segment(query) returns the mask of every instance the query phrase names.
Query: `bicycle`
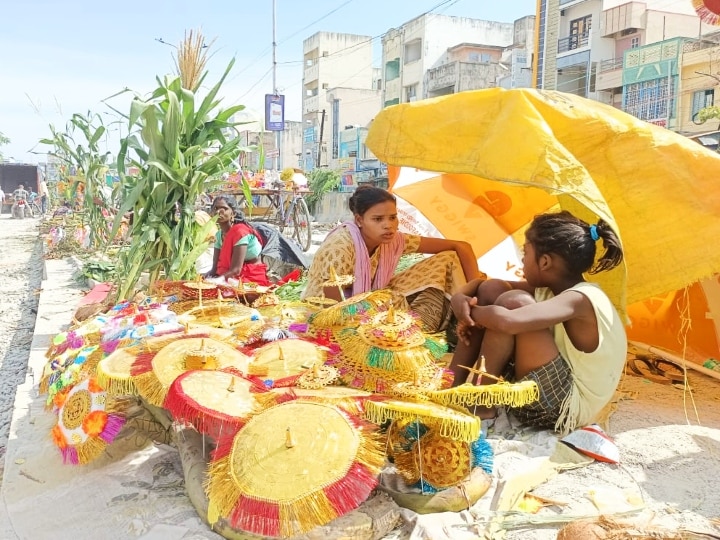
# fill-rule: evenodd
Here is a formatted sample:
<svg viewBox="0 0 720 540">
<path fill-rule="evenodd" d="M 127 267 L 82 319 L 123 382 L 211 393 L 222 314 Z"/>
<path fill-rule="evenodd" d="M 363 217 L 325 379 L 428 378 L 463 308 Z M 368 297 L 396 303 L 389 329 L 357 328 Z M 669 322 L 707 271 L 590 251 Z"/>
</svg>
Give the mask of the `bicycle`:
<svg viewBox="0 0 720 540">
<path fill-rule="evenodd" d="M 37 202 L 34 199 L 33 201 L 28 203 L 27 207 L 27 211 L 29 211 L 31 216 L 35 218 L 39 217 L 43 215 L 43 213 L 40 207 Z"/>
<path fill-rule="evenodd" d="M 248 220 L 268 222 L 276 226 L 282 235 L 296 241 L 304 251 L 308 251 L 312 243 L 312 219 L 304 197 L 309 191 L 296 188 L 290 190 L 286 189 L 284 184 L 279 184 L 273 187 L 262 189 L 252 189 L 253 201 L 253 207 L 249 211 Z M 268 207 L 258 204 L 263 197 L 268 200 Z M 247 202 L 243 205 L 247 207 Z"/>
</svg>

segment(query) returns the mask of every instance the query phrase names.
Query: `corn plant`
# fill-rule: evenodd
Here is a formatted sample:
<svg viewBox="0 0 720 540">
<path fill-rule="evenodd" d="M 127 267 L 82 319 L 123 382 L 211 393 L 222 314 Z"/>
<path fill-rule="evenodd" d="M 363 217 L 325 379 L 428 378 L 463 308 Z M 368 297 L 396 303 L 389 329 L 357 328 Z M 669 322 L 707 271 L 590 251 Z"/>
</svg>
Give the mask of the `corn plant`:
<svg viewBox="0 0 720 540">
<path fill-rule="evenodd" d="M 65 132 L 58 131 L 53 125 L 49 126 L 53 138 L 42 139 L 40 143 L 54 147 L 50 153 L 71 169 L 76 169 L 76 174 L 68 179 L 72 180 L 68 187 L 69 191 L 66 195 L 71 202 L 80 199 L 83 208 L 81 213 L 83 225 L 89 225 L 89 242 L 91 247 L 98 248 L 107 244 L 110 237 L 108 221 L 103 212 L 104 206 L 108 204 L 103 188 L 106 184 L 104 175 L 112 155 L 108 152 L 101 153 L 99 143 L 106 130 L 99 115 L 88 112 L 88 115 L 74 114 L 68 123 Z"/>
<path fill-rule="evenodd" d="M 119 253 L 117 298 L 129 298 L 133 293 L 142 274 L 148 272 L 150 284 L 159 278 L 181 280 L 195 277 L 195 261 L 208 246 L 208 235 L 214 226 L 213 220 L 201 226 L 195 219 L 195 204 L 199 196 L 219 183 L 222 173 L 228 170 L 241 151 L 239 137 L 227 137 L 227 132 L 237 131 L 230 117 L 245 107 L 240 105 L 222 109 L 217 95 L 233 65 L 233 59 L 220 79 L 196 107 L 196 93 L 184 87 L 179 76 L 169 76 L 162 80 L 157 78 L 158 86 L 149 98 L 135 97 L 130 105 L 128 136 L 123 139 L 117 161 L 118 172 L 123 184 L 135 183 L 124 198 L 111 234 L 118 231 L 123 213 L 132 212 L 129 245 Z M 138 167 L 141 173 L 131 180 L 126 171 L 130 165 Z"/>
</svg>

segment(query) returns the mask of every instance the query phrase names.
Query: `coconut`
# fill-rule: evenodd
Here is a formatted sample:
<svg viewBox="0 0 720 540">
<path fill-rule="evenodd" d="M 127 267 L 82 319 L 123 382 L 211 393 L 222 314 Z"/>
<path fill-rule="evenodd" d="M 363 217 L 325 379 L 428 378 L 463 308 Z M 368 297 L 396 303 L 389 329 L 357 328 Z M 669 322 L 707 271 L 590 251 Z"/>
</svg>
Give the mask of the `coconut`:
<svg viewBox="0 0 720 540">
<path fill-rule="evenodd" d="M 608 540 L 611 538 L 603 527 L 595 519 L 586 519 L 569 523 L 563 527 L 558 531 L 557 540 Z"/>
</svg>

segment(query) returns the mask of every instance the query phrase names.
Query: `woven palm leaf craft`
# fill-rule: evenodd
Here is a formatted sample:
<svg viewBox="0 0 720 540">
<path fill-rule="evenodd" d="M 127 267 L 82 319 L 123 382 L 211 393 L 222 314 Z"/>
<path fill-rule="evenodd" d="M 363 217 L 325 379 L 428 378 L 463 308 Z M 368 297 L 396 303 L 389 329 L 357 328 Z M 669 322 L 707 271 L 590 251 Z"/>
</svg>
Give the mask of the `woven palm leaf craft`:
<svg viewBox="0 0 720 540">
<path fill-rule="evenodd" d="M 252 417 L 236 435 L 219 441 L 208 468 L 206 491 L 209 499 L 208 518 L 211 525 L 224 517 L 232 527 L 265 537 L 289 537 L 307 532 L 353 510 L 366 500 L 377 484 L 379 472 L 384 463 L 384 455 L 376 433 L 372 426 L 332 405 L 300 400 L 294 400 L 272 407 Z"/>
<path fill-rule="evenodd" d="M 470 443 L 478 438 L 481 432 L 480 419 L 465 409 L 458 407 L 451 407 L 427 401 L 410 401 L 395 399 L 386 399 L 388 400 L 367 401 L 365 405 L 365 417 L 374 424 L 382 425 L 390 421 L 404 420 L 411 421 L 419 421 L 428 426 L 437 429 L 440 434 L 451 439 Z"/>
<path fill-rule="evenodd" d="M 122 348 L 118 348 L 100 361 L 97 366 L 95 375 L 99 386 L 110 396 L 127 396 L 138 395 L 138 391 L 133 380 L 131 373 L 132 366 L 136 359 L 136 354 L 131 353 L 128 349 Z"/>
<path fill-rule="evenodd" d="M 308 320 L 311 327 L 320 328 L 333 328 L 351 326 L 356 326 L 360 321 L 361 316 L 365 314 L 371 313 L 390 302 L 392 298 L 392 294 L 390 290 L 384 289 L 375 291 L 371 291 L 355 295 L 345 300 L 326 307 L 310 316 Z"/>
<path fill-rule="evenodd" d="M 249 361 L 248 357 L 229 344 L 209 338 L 184 337 L 171 342 L 156 353 L 145 353 L 137 356 L 131 367 L 131 377 L 139 394 L 153 405 L 162 406 L 165 400 L 168 389 L 172 383 L 178 376 L 186 371 L 200 369 L 219 369 L 227 367 L 231 367 L 246 374 Z"/>
<path fill-rule="evenodd" d="M 281 304 L 273 306 L 268 306 L 258 309 L 263 311 L 264 315 L 257 320 L 241 325 L 234 329 L 234 335 L 239 339 L 245 342 L 247 347 L 254 348 L 274 341 L 298 337 L 298 331 L 305 329 L 303 328 L 295 328 L 297 321 L 295 318 L 297 311 L 283 309 Z"/>
<path fill-rule="evenodd" d="M 69 351 L 57 357 L 51 362 L 55 367 L 53 373 L 45 380 L 45 386 L 47 394 L 46 407 L 52 407 L 57 394 L 68 391 L 74 385 L 80 381 L 95 373 L 96 366 L 104 354 L 102 350 L 97 344 L 84 348 L 73 354 L 67 354 Z"/>
<path fill-rule="evenodd" d="M 171 384 L 163 405 L 171 414 L 176 421 L 189 423 L 199 432 L 216 439 L 225 436 L 234 436 L 252 414 L 261 411 L 261 405 L 255 396 L 260 392 L 268 392 L 264 386 L 255 384 L 251 381 L 237 374 L 220 371 L 192 370 L 181 374 Z"/>
<path fill-rule="evenodd" d="M 64 464 L 84 464 L 88 463 L 103 453 L 108 444 L 112 443 L 125 423 L 125 412 L 128 405 L 122 400 L 116 400 L 107 394 L 98 386 L 93 378 L 87 378 L 76 385 L 68 392 L 58 410 L 58 422 L 51 431 L 52 439 L 61 452 Z"/>
<path fill-rule="evenodd" d="M 252 356 L 248 371 L 249 376 L 262 380 L 268 387 L 281 387 L 294 386 L 302 374 L 310 370 L 315 366 L 321 366 L 327 361 L 333 359 L 333 350 L 329 347 L 323 346 L 310 340 L 297 338 L 273 341 L 254 349 L 244 349 L 245 353 L 252 352 Z"/>
<path fill-rule="evenodd" d="M 355 277 L 352 275 L 338 275 L 333 265 L 329 270 L 329 278 L 322 285 L 323 287 L 336 288 L 342 301 L 346 299 L 345 289 L 354 283 Z"/>
<path fill-rule="evenodd" d="M 446 352 L 446 345 L 424 333 L 413 316 L 406 312 L 397 310 L 391 305 L 387 311 L 373 314 L 356 328 L 348 328 L 336 334 L 337 341 L 342 351 L 336 364 L 340 371 L 343 382 L 350 386 L 370 391 L 386 392 L 395 384 L 401 382 L 411 382 L 417 379 L 424 381 L 432 381 L 442 377 L 443 369 L 435 363 Z"/>
<path fill-rule="evenodd" d="M 453 388 L 424 392 L 425 396 L 433 401 L 451 406 L 472 407 L 476 406 L 491 407 L 498 406 L 521 407 L 538 401 L 540 397 L 538 385 L 533 381 L 523 381 L 515 383 L 506 382 L 502 377 L 497 377 L 487 372 L 484 356 L 481 356 L 479 369 L 467 368 L 471 373 L 478 376 L 478 385 L 467 383 Z M 483 378 L 497 381 L 492 384 L 480 384 Z"/>
<path fill-rule="evenodd" d="M 396 469 L 411 487 L 417 487 L 424 494 L 434 494 L 441 490 L 456 486 L 469 477 L 473 468 L 480 467 L 488 474 L 492 474 L 493 452 L 488 442 L 481 436 L 471 443 L 455 440 L 442 436 L 436 429 L 430 428 L 416 421 L 408 423 L 403 428 L 404 445 L 393 456 Z"/>
<path fill-rule="evenodd" d="M 110 317 L 103 315 L 98 315 L 69 330 L 55 335 L 46 353 L 46 358 L 51 359 L 69 350 L 79 351 L 83 347 L 99 343 L 101 339 L 101 330 Z"/>
<path fill-rule="evenodd" d="M 282 402 L 297 399 L 301 399 L 305 401 L 312 401 L 329 404 L 338 407 L 352 415 L 363 417 L 365 408 L 364 405 L 368 399 L 375 399 L 376 395 L 370 392 L 355 389 L 341 386 L 327 386 L 322 388 L 312 389 L 298 387 L 292 388 L 273 389 L 271 392 L 276 393 L 282 393 L 282 397 L 278 397 L 278 402 Z"/>
<path fill-rule="evenodd" d="M 139 358 L 146 362 L 151 361 L 155 354 L 166 346 L 180 339 L 193 338 L 212 338 L 227 342 L 231 334 L 226 330 L 198 326 L 193 328 L 188 327 L 162 336 L 154 336 L 140 340 L 124 340 L 120 342 L 114 342 L 115 349 L 108 348 L 103 351 L 107 354 L 98 364 L 95 373 L 99 385 L 109 394 L 113 396 L 130 395 L 139 395 L 133 376 L 133 366 Z"/>
<path fill-rule="evenodd" d="M 258 312 L 243 304 L 219 298 L 194 307 L 184 312 L 178 316 L 178 321 L 182 324 L 199 324 L 209 326 L 225 328 L 232 328 L 258 317 Z"/>
</svg>

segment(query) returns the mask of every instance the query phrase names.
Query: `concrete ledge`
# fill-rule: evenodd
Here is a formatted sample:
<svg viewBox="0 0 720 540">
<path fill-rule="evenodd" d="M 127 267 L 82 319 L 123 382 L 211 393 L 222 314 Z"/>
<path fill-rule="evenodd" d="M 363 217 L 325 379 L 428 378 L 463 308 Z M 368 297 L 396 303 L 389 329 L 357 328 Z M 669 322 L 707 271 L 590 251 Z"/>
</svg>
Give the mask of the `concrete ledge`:
<svg viewBox="0 0 720 540">
<path fill-rule="evenodd" d="M 32 431 L 47 428 L 44 421 L 48 415 L 44 408 L 44 398 L 38 394 L 38 386 L 46 361 L 45 354 L 53 337 L 66 329 L 70 324 L 72 315 L 82 293 L 82 288 L 73 278 L 77 270 L 77 263 L 69 259 L 63 260 L 52 260 L 43 260 L 44 267 L 33 337 L 29 356 L 25 382 L 17 387 L 5 458 L 5 469 L 0 495 L 2 502 L 0 513 L 4 514 L 12 533 L 11 537 L 7 526 L 0 528 L 4 539 L 16 538 L 12 524 L 12 516 L 7 513 L 7 503 L 18 495 L 7 491 L 18 477 L 25 476 L 23 465 L 28 451 L 42 452 L 46 449 L 29 449 L 26 444 L 35 437 L 22 437 Z M 48 441 L 48 448 L 53 445 Z"/>
</svg>

